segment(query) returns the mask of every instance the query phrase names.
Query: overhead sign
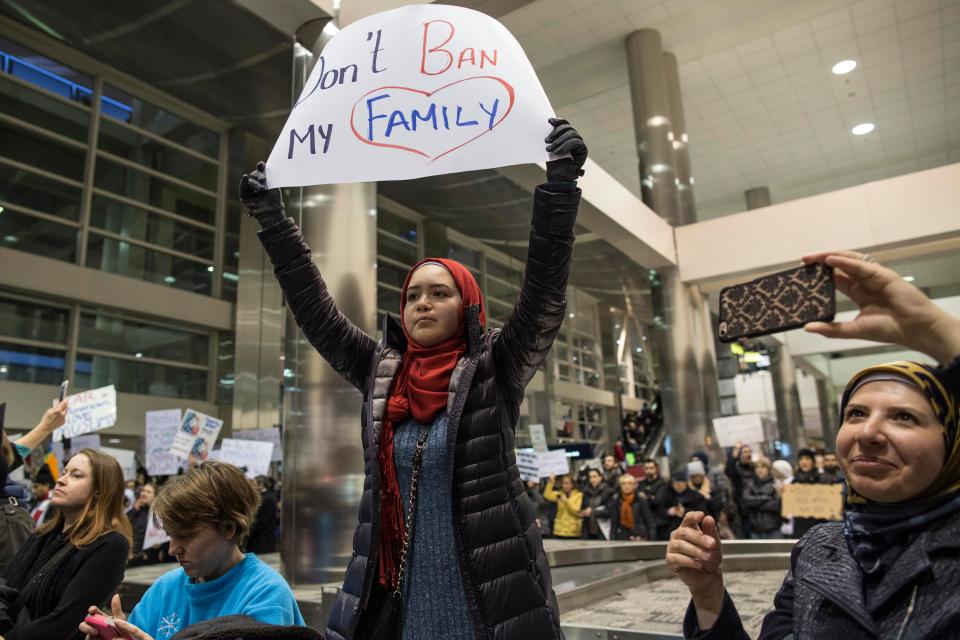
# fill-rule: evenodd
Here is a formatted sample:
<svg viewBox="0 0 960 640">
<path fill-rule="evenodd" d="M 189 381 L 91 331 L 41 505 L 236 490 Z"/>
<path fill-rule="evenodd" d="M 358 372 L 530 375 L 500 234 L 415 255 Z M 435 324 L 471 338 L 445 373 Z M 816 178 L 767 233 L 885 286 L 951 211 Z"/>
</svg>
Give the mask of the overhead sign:
<svg viewBox="0 0 960 640">
<path fill-rule="evenodd" d="M 181 410 L 177 409 L 146 412 L 145 417 L 146 438 L 145 447 L 147 472 L 151 475 L 172 475 L 177 474 L 183 462 L 177 455 L 171 452 L 173 443 L 181 424 Z"/>
<path fill-rule="evenodd" d="M 352 23 L 335 35 L 322 51 L 268 159 L 266 173 L 270 187 L 405 179 L 548 160 L 544 139 L 551 129 L 547 119 L 555 115 L 530 63 L 516 39 L 501 23 L 483 13 L 460 7 L 424 3 L 379 13 Z"/>
<path fill-rule="evenodd" d="M 722 448 L 733 447 L 738 443 L 755 445 L 765 441 L 764 427 L 762 417 L 758 414 L 745 414 L 716 418 L 712 420 L 718 443 Z"/>
<path fill-rule="evenodd" d="M 279 427 L 270 427 L 272 428 L 245 430 L 234 430 L 232 438 L 246 440 L 254 440 L 264 442 L 269 442 L 274 445 L 272 451 L 271 462 L 282 461 L 282 450 L 281 433 Z"/>
<path fill-rule="evenodd" d="M 261 475 L 268 475 L 274 443 L 269 442 L 224 438 L 221 445 L 217 459 L 234 465 L 244 470 L 247 476 L 252 478 Z"/>
<path fill-rule="evenodd" d="M 112 427 L 116 423 L 117 417 L 116 391 L 113 385 L 83 392 L 67 397 L 68 406 L 65 424 L 53 432 L 53 440 L 58 442 L 64 439 Z"/>
<path fill-rule="evenodd" d="M 832 484 L 789 483 L 783 487 L 781 513 L 784 518 L 795 517 L 813 518 L 836 521 L 843 519 L 843 484 L 836 483 Z"/>
<path fill-rule="evenodd" d="M 206 461 L 213 448 L 223 423 L 223 421 L 195 411 L 191 409 L 187 409 L 184 414 L 170 449 L 171 453 L 187 460 L 189 465 Z"/>
</svg>

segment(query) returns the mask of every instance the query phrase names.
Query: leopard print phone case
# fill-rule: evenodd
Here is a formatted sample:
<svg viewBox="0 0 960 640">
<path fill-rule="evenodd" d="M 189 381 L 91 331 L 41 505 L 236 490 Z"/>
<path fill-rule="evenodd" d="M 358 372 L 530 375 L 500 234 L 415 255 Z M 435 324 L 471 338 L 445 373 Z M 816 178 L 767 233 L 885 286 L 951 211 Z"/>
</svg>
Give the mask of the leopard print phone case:
<svg viewBox="0 0 960 640">
<path fill-rule="evenodd" d="M 720 291 L 718 337 L 723 342 L 732 342 L 743 337 L 753 337 L 800 328 L 808 322 L 834 320 L 836 306 L 833 268 L 817 263 L 779 272 L 744 283 L 724 288 Z"/>
</svg>

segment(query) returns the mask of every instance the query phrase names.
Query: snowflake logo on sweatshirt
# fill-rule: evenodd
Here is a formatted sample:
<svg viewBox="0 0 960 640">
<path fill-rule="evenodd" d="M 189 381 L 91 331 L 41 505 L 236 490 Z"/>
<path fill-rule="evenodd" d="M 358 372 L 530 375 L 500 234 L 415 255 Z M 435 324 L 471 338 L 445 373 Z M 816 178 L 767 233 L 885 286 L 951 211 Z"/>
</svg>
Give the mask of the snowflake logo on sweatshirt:
<svg viewBox="0 0 960 640">
<path fill-rule="evenodd" d="M 161 617 L 157 631 L 159 640 L 167 640 L 170 638 L 180 630 L 183 620 L 178 614 L 175 612 L 165 617 Z"/>
</svg>

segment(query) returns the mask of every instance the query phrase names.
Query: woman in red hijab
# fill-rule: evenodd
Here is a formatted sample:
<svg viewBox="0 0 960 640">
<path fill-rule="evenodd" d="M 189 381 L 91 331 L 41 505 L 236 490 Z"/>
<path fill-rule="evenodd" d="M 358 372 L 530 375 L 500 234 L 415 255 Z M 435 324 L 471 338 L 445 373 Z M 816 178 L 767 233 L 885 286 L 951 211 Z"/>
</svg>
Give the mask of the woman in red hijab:
<svg viewBox="0 0 960 640">
<path fill-rule="evenodd" d="M 431 257 L 414 266 L 405 279 L 400 302 L 402 325 L 389 317 L 379 344 L 356 327 L 335 306 L 294 221 L 286 217 L 279 190 L 267 188 L 263 164 L 241 180 L 240 199 L 262 226 L 259 235 L 302 332 L 332 366 L 365 395 L 363 441 L 367 475 L 351 563 L 326 627 L 326 640 L 472 640 L 484 638 L 562 640 L 556 599 L 535 516 L 516 467 L 514 433 L 525 388 L 545 358 L 562 324 L 580 191 L 575 184 L 588 153 L 581 137 L 565 120 L 552 119 L 546 148 L 558 158 L 547 163 L 547 182 L 536 189 L 527 262 L 518 302 L 502 330 L 487 331 L 483 297 L 469 269 L 453 260 Z"/>
</svg>

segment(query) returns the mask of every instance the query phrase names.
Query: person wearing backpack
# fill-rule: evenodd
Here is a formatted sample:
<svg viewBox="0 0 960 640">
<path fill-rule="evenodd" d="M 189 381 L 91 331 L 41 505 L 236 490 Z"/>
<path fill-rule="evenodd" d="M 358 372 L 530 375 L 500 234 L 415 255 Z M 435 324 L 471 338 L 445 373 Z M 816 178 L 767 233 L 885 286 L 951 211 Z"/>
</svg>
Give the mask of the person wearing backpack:
<svg viewBox="0 0 960 640">
<path fill-rule="evenodd" d="M 27 510 L 21 505 L 15 496 L 8 496 L 5 492 L 0 501 L 0 574 L 6 571 L 27 539 L 33 531 L 33 522 Z M 0 452 L 0 481 L 5 487 L 10 472 L 22 464 L 22 460 L 15 449 L 8 440 L 6 433 L 2 431 L 2 452 Z"/>
</svg>

